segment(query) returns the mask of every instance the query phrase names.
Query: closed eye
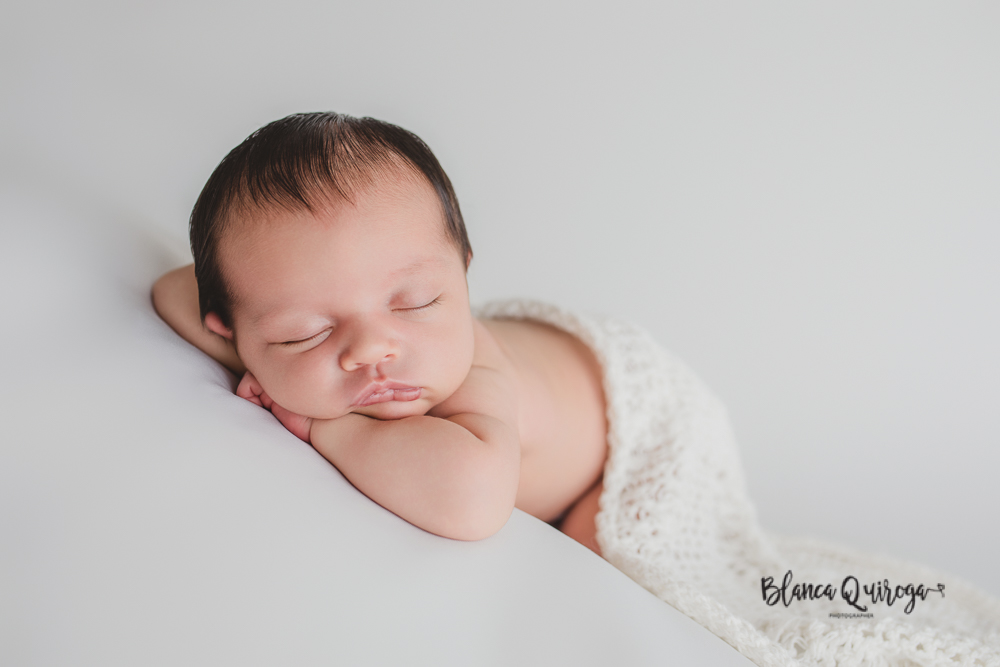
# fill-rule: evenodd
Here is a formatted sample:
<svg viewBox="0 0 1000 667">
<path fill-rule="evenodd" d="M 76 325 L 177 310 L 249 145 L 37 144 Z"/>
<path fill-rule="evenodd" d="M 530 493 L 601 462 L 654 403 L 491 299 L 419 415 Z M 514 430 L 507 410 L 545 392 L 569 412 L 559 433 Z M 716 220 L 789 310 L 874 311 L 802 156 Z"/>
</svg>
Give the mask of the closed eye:
<svg viewBox="0 0 1000 667">
<path fill-rule="evenodd" d="M 304 339 L 281 342 L 277 344 L 284 347 L 292 347 L 301 345 L 318 339 L 328 334 L 331 330 L 326 329 L 310 337 Z"/>
<path fill-rule="evenodd" d="M 408 312 L 419 312 L 432 307 L 440 303 L 440 296 L 430 302 L 421 306 L 410 308 L 402 308 L 397 310 Z"/>
</svg>

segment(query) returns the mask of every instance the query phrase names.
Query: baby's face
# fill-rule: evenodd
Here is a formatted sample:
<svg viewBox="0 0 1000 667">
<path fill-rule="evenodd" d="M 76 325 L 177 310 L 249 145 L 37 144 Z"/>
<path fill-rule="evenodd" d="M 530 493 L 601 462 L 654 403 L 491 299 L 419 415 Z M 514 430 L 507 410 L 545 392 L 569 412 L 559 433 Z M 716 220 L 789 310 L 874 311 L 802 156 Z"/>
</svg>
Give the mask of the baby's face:
<svg viewBox="0 0 1000 667">
<path fill-rule="evenodd" d="M 342 202 L 322 213 L 266 213 L 266 222 L 249 224 L 247 233 L 232 233 L 222 244 L 220 261 L 234 294 L 233 329 L 239 356 L 267 393 L 280 405 L 296 413 L 326 420 L 354 412 L 385 420 L 423 414 L 458 390 L 470 370 L 475 345 L 464 262 L 446 233 L 440 204 L 430 184 L 394 176 L 356 196 L 356 205 Z"/>
</svg>

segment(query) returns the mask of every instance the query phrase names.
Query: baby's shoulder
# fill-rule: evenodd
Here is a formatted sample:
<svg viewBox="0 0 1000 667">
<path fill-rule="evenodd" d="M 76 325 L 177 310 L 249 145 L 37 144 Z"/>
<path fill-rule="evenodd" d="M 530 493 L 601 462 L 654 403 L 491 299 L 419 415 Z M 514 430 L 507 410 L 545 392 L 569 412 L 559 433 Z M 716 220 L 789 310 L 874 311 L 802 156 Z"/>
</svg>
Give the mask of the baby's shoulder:
<svg viewBox="0 0 1000 667">
<path fill-rule="evenodd" d="M 504 340 L 503 332 L 498 330 L 496 322 L 491 320 L 473 319 L 475 347 L 473 365 L 502 370 L 510 368 L 512 361 L 508 345 Z"/>
<path fill-rule="evenodd" d="M 530 319 L 515 319 L 502 318 L 476 320 L 482 330 L 483 358 L 492 367 L 508 369 L 511 373 L 522 376 L 542 373 L 547 374 L 568 364 L 577 365 L 582 357 L 589 357 L 589 351 L 580 340 L 568 332 L 546 322 Z M 477 355 L 479 352 L 479 341 L 477 337 Z"/>
</svg>

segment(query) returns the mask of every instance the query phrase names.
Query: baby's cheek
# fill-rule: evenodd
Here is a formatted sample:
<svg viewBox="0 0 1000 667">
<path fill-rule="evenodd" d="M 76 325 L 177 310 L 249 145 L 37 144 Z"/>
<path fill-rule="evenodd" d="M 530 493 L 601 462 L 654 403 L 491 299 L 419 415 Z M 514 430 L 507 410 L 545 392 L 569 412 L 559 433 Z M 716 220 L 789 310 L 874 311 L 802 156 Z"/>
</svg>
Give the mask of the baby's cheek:
<svg viewBox="0 0 1000 667">
<path fill-rule="evenodd" d="M 285 364 L 281 365 L 262 363 L 254 373 L 263 388 L 278 405 L 294 413 L 309 416 L 314 409 L 309 398 L 312 394 L 308 389 L 313 380 L 308 376 L 308 368 L 300 368 L 298 364 Z"/>
<path fill-rule="evenodd" d="M 440 344 L 436 361 L 446 373 L 454 391 L 463 383 L 471 368 L 475 350 L 474 339 L 471 330 L 467 333 L 463 330 L 452 330 L 449 336 L 442 336 L 439 340 Z"/>
<path fill-rule="evenodd" d="M 289 400 L 288 409 L 301 415 L 320 418 L 329 418 L 331 390 L 328 382 L 318 370 L 313 367 L 286 374 L 283 379 Z"/>
</svg>

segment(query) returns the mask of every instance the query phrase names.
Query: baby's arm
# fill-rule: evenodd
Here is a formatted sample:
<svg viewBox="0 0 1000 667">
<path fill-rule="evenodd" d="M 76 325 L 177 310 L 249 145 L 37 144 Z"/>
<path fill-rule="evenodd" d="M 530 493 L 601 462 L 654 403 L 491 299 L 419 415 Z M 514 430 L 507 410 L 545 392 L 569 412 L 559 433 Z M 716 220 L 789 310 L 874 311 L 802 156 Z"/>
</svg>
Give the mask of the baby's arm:
<svg viewBox="0 0 1000 667">
<path fill-rule="evenodd" d="M 169 272 L 157 280 L 152 289 L 152 300 L 157 313 L 183 338 L 231 370 L 238 376 L 244 375 L 245 368 L 231 342 L 205 328 L 200 317 L 198 291 L 193 264 Z"/>
<path fill-rule="evenodd" d="M 520 473 L 520 445 L 516 422 L 516 399 L 510 380 L 494 369 L 474 365 L 460 390 L 426 415 L 383 421 L 352 413 L 334 420 L 313 421 L 310 435 L 313 446 L 345 475 L 349 481 L 370 498 L 412 524 L 435 534 L 459 540 L 479 540 L 494 534 L 507 522 L 514 508 Z"/>
</svg>

